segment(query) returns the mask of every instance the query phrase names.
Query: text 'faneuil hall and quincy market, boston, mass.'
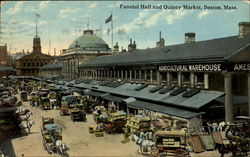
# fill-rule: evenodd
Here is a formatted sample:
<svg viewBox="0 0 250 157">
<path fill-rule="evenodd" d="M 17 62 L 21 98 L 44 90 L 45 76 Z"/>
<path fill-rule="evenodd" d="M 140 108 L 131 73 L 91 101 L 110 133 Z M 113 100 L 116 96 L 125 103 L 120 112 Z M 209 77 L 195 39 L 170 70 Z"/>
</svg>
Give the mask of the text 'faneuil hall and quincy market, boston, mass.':
<svg viewBox="0 0 250 157">
<path fill-rule="evenodd" d="M 187 10 L 236 10 L 237 8 L 236 6 L 224 5 L 184 5 L 175 5 L 161 4 L 157 5 L 145 4 L 135 4 L 131 5 L 124 4 L 120 4 L 120 9 L 156 9 L 173 10 L 182 10 L 180 9 Z"/>
</svg>

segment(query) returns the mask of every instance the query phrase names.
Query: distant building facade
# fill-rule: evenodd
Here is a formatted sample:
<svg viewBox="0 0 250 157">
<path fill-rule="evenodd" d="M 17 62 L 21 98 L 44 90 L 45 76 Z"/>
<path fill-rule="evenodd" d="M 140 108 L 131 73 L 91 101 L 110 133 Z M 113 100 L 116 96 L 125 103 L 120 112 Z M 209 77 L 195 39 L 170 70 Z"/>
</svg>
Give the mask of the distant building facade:
<svg viewBox="0 0 250 157">
<path fill-rule="evenodd" d="M 74 78 L 78 78 L 80 74 L 78 70 L 78 66 L 81 64 L 85 63 L 91 59 L 96 57 L 99 56 L 107 55 L 111 54 L 111 50 L 104 40 L 96 35 L 95 36 L 93 30 L 83 30 L 83 35 L 74 40 L 67 50 L 63 50 L 63 51 L 62 55 L 61 53 L 61 58 L 63 62 L 62 75 L 65 77 Z"/>
<path fill-rule="evenodd" d="M 41 67 L 53 61 L 53 58 L 49 55 L 43 54 L 41 51 L 41 41 L 39 36 L 37 35 L 36 35 L 33 40 L 33 49 L 32 53 L 29 54 L 24 56 L 17 60 L 16 67 L 16 74 L 19 76 L 37 76 L 39 72 L 40 67 Z"/>
<path fill-rule="evenodd" d="M 9 56 L 8 57 L 7 48 L 7 44 L 3 45 L 5 46 L 0 46 L 0 65 L 10 66 L 11 64 L 11 60 Z"/>
</svg>

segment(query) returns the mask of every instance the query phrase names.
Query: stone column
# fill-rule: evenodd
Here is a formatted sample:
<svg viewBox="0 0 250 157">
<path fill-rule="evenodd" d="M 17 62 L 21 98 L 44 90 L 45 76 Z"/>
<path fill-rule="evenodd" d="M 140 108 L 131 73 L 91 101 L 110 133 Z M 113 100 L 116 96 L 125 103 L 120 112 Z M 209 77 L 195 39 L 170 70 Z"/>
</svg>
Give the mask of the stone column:
<svg viewBox="0 0 250 157">
<path fill-rule="evenodd" d="M 157 83 L 157 85 L 160 85 L 161 82 L 160 73 L 158 69 L 156 71 Z"/>
<path fill-rule="evenodd" d="M 154 83 L 153 82 L 153 70 L 151 68 L 150 73 L 150 84 Z"/>
<path fill-rule="evenodd" d="M 110 70 L 110 79 L 114 78 L 113 77 L 112 70 Z"/>
<path fill-rule="evenodd" d="M 96 76 L 97 80 L 100 79 L 100 72 L 99 74 L 100 70 L 96 70 Z"/>
<path fill-rule="evenodd" d="M 234 118 L 234 114 L 233 101 L 232 84 L 232 74 L 230 73 L 225 73 L 224 79 L 225 93 L 225 121 L 228 122 L 233 122 Z"/>
<path fill-rule="evenodd" d="M 108 69 L 106 72 L 107 72 L 107 78 L 111 77 L 110 76 L 110 73 Z"/>
<path fill-rule="evenodd" d="M 167 72 L 167 86 L 171 86 L 171 76 L 170 72 Z"/>
<path fill-rule="evenodd" d="M 194 72 L 191 72 L 190 75 L 190 82 L 191 88 L 194 88 L 195 86 L 195 77 Z"/>
<path fill-rule="evenodd" d="M 208 73 L 205 73 L 204 76 L 204 88 L 207 89 L 209 88 L 209 77 Z"/>
<path fill-rule="evenodd" d="M 147 81 L 147 70 L 144 70 L 144 80 Z"/>
<path fill-rule="evenodd" d="M 248 73 L 248 114 L 250 117 L 250 73 Z"/>
<path fill-rule="evenodd" d="M 117 78 L 120 79 L 120 70 L 118 70 L 117 73 Z"/>
<path fill-rule="evenodd" d="M 142 72 L 143 71 L 139 70 L 139 81 L 141 84 L 141 80 L 142 76 L 141 77 Z"/>
<path fill-rule="evenodd" d="M 182 76 L 181 72 L 178 72 L 178 86 L 181 87 L 182 85 Z"/>
</svg>

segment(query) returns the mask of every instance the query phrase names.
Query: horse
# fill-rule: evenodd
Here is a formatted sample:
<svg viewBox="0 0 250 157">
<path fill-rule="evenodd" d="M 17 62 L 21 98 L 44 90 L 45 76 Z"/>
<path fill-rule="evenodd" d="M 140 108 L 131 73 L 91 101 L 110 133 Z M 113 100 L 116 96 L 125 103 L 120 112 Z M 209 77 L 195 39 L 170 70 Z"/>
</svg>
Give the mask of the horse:
<svg viewBox="0 0 250 157">
<path fill-rule="evenodd" d="M 32 114 L 33 116 L 32 112 L 28 111 L 30 112 L 28 112 L 24 115 L 20 115 L 19 118 L 20 121 L 28 121 L 28 120 L 31 116 Z"/>
<path fill-rule="evenodd" d="M 22 123 L 19 124 L 19 127 L 22 129 L 28 129 L 28 133 L 30 133 L 30 129 L 34 124 L 35 126 L 35 122 L 33 120 L 31 121 L 26 121 L 26 124 L 22 122 Z"/>
<path fill-rule="evenodd" d="M 142 154 L 142 153 L 144 149 L 149 150 L 153 150 L 153 149 L 155 145 L 155 143 L 153 141 L 149 140 L 145 140 L 141 138 L 136 135 L 132 135 L 132 138 L 135 142 L 138 147 L 137 152 L 138 154 Z"/>
<path fill-rule="evenodd" d="M 59 154 L 62 156 L 64 155 L 64 150 L 65 152 L 66 147 L 65 143 L 61 140 L 59 140 L 61 139 L 57 140 L 55 144 L 56 144 L 57 152 Z"/>
</svg>

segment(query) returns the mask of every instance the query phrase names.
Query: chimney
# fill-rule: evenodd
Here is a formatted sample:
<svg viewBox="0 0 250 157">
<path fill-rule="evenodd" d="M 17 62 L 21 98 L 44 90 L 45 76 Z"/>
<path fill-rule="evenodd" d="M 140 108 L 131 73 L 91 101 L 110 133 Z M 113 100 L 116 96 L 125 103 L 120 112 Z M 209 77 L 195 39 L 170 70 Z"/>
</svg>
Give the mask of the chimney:
<svg viewBox="0 0 250 157">
<path fill-rule="evenodd" d="M 239 25 L 239 37 L 243 37 L 247 34 L 250 33 L 250 22 L 240 22 Z"/>
<path fill-rule="evenodd" d="M 195 42 L 195 33 L 185 33 L 185 43 L 191 43 Z"/>
<path fill-rule="evenodd" d="M 113 50 L 115 54 L 116 53 L 119 52 L 119 46 L 117 41 L 116 44 L 117 45 L 115 45 Z"/>
<path fill-rule="evenodd" d="M 164 47 L 165 46 L 165 42 L 163 38 L 161 38 L 161 30 L 159 36 L 159 40 L 160 41 L 156 42 L 156 47 Z"/>
<path fill-rule="evenodd" d="M 136 50 L 136 46 L 137 46 L 134 40 L 132 47 L 134 49 L 132 51 Z"/>
<path fill-rule="evenodd" d="M 83 35 L 93 35 L 93 30 L 84 30 L 83 33 Z"/>
<path fill-rule="evenodd" d="M 131 38 L 130 40 L 130 44 L 128 46 L 128 52 L 131 52 L 132 50 L 132 45 L 133 47 L 132 40 Z"/>
<path fill-rule="evenodd" d="M 54 56 L 56 56 L 56 48 L 54 48 Z"/>
</svg>

